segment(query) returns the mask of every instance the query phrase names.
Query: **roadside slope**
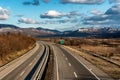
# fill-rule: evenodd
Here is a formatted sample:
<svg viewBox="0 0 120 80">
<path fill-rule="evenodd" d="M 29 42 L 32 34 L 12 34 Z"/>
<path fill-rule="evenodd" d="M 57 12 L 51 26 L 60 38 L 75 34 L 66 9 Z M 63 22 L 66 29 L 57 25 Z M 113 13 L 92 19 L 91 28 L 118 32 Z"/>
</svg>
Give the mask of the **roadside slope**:
<svg viewBox="0 0 120 80">
<path fill-rule="evenodd" d="M 14 34 L 12 33 L 9 33 L 5 34 L 0 34 L 0 66 L 2 66 L 11 61 L 17 58 L 25 53 L 31 49 L 35 46 L 35 40 L 32 38 L 19 33 Z"/>
</svg>

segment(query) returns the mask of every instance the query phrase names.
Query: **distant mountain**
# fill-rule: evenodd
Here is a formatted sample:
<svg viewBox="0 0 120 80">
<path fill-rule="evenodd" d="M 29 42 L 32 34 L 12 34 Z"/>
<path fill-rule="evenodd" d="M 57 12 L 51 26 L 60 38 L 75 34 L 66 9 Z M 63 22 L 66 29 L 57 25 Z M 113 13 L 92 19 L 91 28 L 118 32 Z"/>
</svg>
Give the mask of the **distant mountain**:
<svg viewBox="0 0 120 80">
<path fill-rule="evenodd" d="M 6 24 L 0 24 L 0 28 L 13 28 L 18 29 L 20 27 L 14 26 L 16 25 Z"/>
<path fill-rule="evenodd" d="M 95 38 L 120 38 L 120 28 L 107 27 L 101 28 L 91 27 L 85 28 L 81 28 L 77 30 L 73 31 L 72 30 L 61 32 L 57 30 L 47 29 L 39 27 L 37 28 L 21 28 L 14 25 L 6 24 L 0 24 L 0 33 L 4 33 L 11 32 L 16 33 L 20 32 L 27 35 L 37 37 L 88 37 L 92 38 L 90 37 Z"/>
<path fill-rule="evenodd" d="M 6 32 L 18 33 L 18 32 L 31 36 L 40 37 L 49 36 L 53 36 L 61 33 L 61 32 L 57 30 L 45 29 L 40 27 L 36 28 L 21 28 L 14 25 L 6 24 L 0 24 L 0 33 L 8 33 Z"/>
<path fill-rule="evenodd" d="M 78 37 L 89 37 L 102 38 L 120 38 L 120 28 L 115 28 L 109 27 L 99 28 L 92 27 L 88 28 L 81 28 L 75 31 L 69 33 L 64 36 Z"/>
<path fill-rule="evenodd" d="M 56 34 L 61 34 L 61 32 L 57 30 L 47 29 L 39 27 L 35 29 L 48 32 L 52 32 Z"/>
</svg>

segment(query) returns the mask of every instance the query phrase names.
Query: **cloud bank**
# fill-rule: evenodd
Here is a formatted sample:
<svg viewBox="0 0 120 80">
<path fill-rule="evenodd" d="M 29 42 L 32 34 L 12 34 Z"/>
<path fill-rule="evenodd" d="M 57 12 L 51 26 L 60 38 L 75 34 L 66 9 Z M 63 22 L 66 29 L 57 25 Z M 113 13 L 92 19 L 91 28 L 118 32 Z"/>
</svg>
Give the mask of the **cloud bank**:
<svg viewBox="0 0 120 80">
<path fill-rule="evenodd" d="M 104 2 L 104 0 L 61 0 L 62 3 L 67 3 L 80 4 L 100 4 Z"/>
<path fill-rule="evenodd" d="M 40 23 L 30 18 L 23 18 L 23 17 L 19 19 L 18 22 L 28 24 L 38 24 Z"/>
<path fill-rule="evenodd" d="M 63 13 L 53 10 L 49 10 L 49 11 L 40 15 L 41 18 L 46 18 L 50 19 L 57 18 L 67 17 L 70 18 L 74 16 L 79 16 L 81 14 L 79 13 L 75 11 L 74 11 L 67 13 Z"/>
<path fill-rule="evenodd" d="M 0 20 L 7 20 L 9 18 L 9 14 L 10 14 L 9 10 L 5 9 L 1 7 L 0 8 Z"/>
<path fill-rule="evenodd" d="M 84 24 L 95 25 L 107 25 L 112 26 L 112 25 L 116 26 L 120 26 L 120 4 L 117 4 L 113 6 L 109 9 L 103 14 L 90 17 L 84 19 Z"/>
</svg>

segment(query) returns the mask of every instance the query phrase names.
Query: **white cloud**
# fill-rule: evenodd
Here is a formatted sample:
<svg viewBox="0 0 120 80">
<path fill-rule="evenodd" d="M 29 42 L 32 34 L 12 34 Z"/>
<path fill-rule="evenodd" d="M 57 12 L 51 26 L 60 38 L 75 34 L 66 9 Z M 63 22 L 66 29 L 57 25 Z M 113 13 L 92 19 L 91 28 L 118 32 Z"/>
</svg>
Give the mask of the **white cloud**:
<svg viewBox="0 0 120 80">
<path fill-rule="evenodd" d="M 0 20 L 7 20 L 9 17 L 9 12 L 10 14 L 9 10 L 5 9 L 1 7 L 0 8 Z"/>
<path fill-rule="evenodd" d="M 50 0 L 41 0 L 46 3 L 50 2 Z"/>
<path fill-rule="evenodd" d="M 114 27 L 118 26 L 116 27 L 120 26 L 120 5 L 116 4 L 109 9 L 103 14 L 99 15 L 97 15 L 90 17 L 84 18 L 83 22 L 84 21 L 83 23 L 89 25 L 100 25 L 105 26 L 103 25 L 107 26 L 106 25 L 112 26 L 110 25 L 114 25 Z M 95 11 L 94 12 L 95 14 Z"/>
<path fill-rule="evenodd" d="M 109 0 L 110 3 L 120 3 L 120 0 Z"/>
<path fill-rule="evenodd" d="M 65 3 L 69 3 L 82 4 L 99 4 L 104 2 L 104 0 L 63 0 L 60 2 Z"/>
<path fill-rule="evenodd" d="M 41 18 L 60 18 L 66 15 L 63 13 L 58 12 L 54 10 L 49 10 L 49 11 L 45 13 L 40 15 Z"/>
<path fill-rule="evenodd" d="M 40 23 L 30 18 L 23 18 L 23 17 L 19 19 L 18 22 L 22 23 L 31 24 L 38 24 Z"/>
<path fill-rule="evenodd" d="M 96 15 L 100 15 L 104 14 L 104 13 L 95 9 L 94 9 L 90 11 L 90 13 Z"/>
<path fill-rule="evenodd" d="M 62 13 L 54 10 L 50 10 L 45 13 L 40 15 L 41 18 L 50 18 L 48 19 L 59 18 L 66 17 L 70 18 L 75 16 L 79 16 L 81 14 L 76 11 L 74 11 L 67 13 Z"/>
</svg>

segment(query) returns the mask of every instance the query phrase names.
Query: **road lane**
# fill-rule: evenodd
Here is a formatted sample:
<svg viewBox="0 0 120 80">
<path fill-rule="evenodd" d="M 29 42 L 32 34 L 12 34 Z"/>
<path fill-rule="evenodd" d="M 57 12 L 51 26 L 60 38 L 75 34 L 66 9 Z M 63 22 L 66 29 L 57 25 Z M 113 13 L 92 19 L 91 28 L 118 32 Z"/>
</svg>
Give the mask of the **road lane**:
<svg viewBox="0 0 120 80">
<path fill-rule="evenodd" d="M 66 59 L 66 57 L 61 54 L 63 54 L 61 50 L 57 47 L 54 45 L 53 48 L 54 53 L 57 60 L 56 61 L 57 66 L 56 64 L 57 68 L 57 80 L 74 80 L 74 73 L 73 75 L 74 70 L 73 72 L 74 69 L 68 65 L 69 63 Z"/>
<path fill-rule="evenodd" d="M 36 62 L 37 62 L 41 55 L 44 49 L 42 45 L 41 47 L 41 45 L 38 41 L 38 46 L 40 46 L 36 49 L 37 50 L 33 52 L 35 53 L 25 53 L 28 54 L 24 56 L 24 54 L 21 59 L 17 59 L 19 60 L 15 62 L 17 63 L 14 63 L 9 66 L 3 70 L 0 71 L 0 80 L 23 80 L 34 66 Z"/>
<path fill-rule="evenodd" d="M 77 60 L 65 50 L 58 45 L 54 45 L 54 54 L 56 54 L 57 61 L 58 65 L 58 68 L 59 80 L 77 80 L 75 79 L 80 80 L 99 80 L 87 69 Z"/>
</svg>

